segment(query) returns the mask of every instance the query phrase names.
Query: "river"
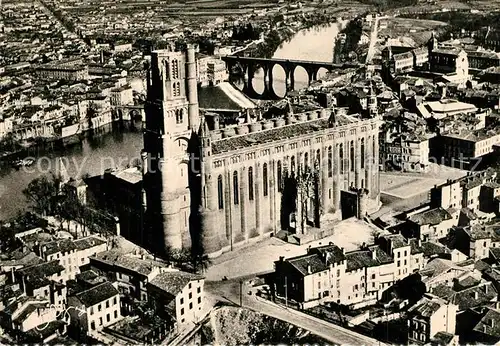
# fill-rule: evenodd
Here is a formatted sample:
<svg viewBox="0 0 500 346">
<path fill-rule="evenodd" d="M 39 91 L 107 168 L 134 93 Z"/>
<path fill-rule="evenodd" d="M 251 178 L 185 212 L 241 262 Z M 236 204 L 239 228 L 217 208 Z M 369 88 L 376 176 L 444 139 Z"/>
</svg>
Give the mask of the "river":
<svg viewBox="0 0 500 346">
<path fill-rule="evenodd" d="M 288 41 L 283 43 L 277 50 L 273 56 L 275 58 L 328 62 L 333 62 L 334 49 L 335 39 L 339 31 L 339 25 L 335 23 L 322 25 L 299 31 L 293 38 Z M 273 88 L 278 96 L 283 97 L 286 89 L 285 82 L 285 72 L 280 66 L 276 65 L 273 69 Z M 301 67 L 297 67 L 295 71 L 295 90 L 306 87 L 308 83 L 308 79 L 307 72 Z M 256 71 L 252 84 L 256 92 L 260 93 L 264 90 L 263 73 L 262 68 Z M 321 78 L 327 72 L 326 69 L 321 68 L 318 73 L 318 78 Z"/>
<path fill-rule="evenodd" d="M 30 181 L 40 175 L 58 171 L 59 162 L 61 157 L 69 176 L 80 177 L 85 174 L 94 175 L 102 174 L 105 169 L 117 167 L 124 167 L 138 157 L 143 146 L 141 130 L 134 130 L 112 129 L 108 133 L 92 138 L 87 138 L 80 144 L 75 145 L 44 155 L 37 155 L 37 159 L 34 165 L 17 169 L 5 165 L 0 167 L 0 220 L 8 219 L 27 207 L 27 203 L 22 191 Z M 299 31 L 292 39 L 282 44 L 276 52 L 273 57 L 300 60 L 333 61 L 334 40 L 338 32 L 338 24 L 330 24 Z M 283 95 L 285 90 L 283 69 L 275 66 L 274 75 L 274 89 L 279 96 Z M 295 89 L 307 86 L 307 73 L 301 68 L 297 68 L 295 72 Z M 263 89 L 263 80 L 261 71 L 257 71 L 254 81 L 254 89 L 260 93 Z M 320 71 L 320 76 L 326 71 Z"/>
</svg>

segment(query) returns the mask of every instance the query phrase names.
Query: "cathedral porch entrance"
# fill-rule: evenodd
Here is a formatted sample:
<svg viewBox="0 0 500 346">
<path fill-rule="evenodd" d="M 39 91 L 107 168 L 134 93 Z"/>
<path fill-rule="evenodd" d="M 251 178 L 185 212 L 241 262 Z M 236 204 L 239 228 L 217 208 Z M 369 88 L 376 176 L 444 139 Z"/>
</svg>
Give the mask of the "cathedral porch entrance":
<svg viewBox="0 0 500 346">
<path fill-rule="evenodd" d="M 359 199 L 358 198 L 358 194 L 354 191 L 346 191 L 342 190 L 341 193 L 341 210 L 342 220 L 347 219 L 358 215 L 358 207 L 359 209 L 358 203 Z"/>
</svg>

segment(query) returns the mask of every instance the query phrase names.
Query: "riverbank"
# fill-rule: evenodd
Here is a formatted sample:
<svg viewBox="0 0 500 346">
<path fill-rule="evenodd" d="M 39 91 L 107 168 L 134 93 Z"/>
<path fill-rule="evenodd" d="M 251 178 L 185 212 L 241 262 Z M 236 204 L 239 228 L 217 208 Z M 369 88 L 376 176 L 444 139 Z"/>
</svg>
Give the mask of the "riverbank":
<svg viewBox="0 0 500 346">
<path fill-rule="evenodd" d="M 62 138 L 57 137 L 47 138 L 41 138 L 41 140 L 35 140 L 28 145 L 13 144 L 16 148 L 13 150 L 5 151 L 0 153 L 0 166 L 11 163 L 14 161 L 28 157 L 39 157 L 52 152 L 62 151 L 66 148 L 81 144 L 86 138 L 98 138 L 116 130 L 121 131 L 127 131 L 142 130 L 142 122 L 131 120 L 120 120 L 99 127 L 95 129 L 91 129 Z"/>
</svg>

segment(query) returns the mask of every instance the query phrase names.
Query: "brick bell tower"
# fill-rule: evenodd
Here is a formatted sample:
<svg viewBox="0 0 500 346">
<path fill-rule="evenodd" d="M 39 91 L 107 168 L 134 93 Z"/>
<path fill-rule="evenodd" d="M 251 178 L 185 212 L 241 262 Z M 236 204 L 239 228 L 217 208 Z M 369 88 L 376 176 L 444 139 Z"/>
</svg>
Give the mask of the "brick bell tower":
<svg viewBox="0 0 500 346">
<path fill-rule="evenodd" d="M 143 178 L 145 194 L 145 228 L 148 247 L 158 254 L 164 254 L 171 250 L 191 247 L 190 223 L 191 213 L 191 197 L 193 157 L 190 153 L 192 143 L 200 124 L 197 89 L 195 52 L 193 47 L 188 45 L 187 52 L 173 52 L 165 49 L 151 52 L 151 64 L 147 78 L 147 100 L 145 105 L 146 121 L 144 134 L 143 167 Z"/>
</svg>

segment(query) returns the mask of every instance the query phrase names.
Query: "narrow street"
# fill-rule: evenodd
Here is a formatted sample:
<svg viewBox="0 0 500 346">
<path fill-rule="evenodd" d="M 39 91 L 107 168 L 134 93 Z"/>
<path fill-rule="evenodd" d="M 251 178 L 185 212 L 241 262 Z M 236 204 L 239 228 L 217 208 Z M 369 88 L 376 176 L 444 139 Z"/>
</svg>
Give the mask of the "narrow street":
<svg viewBox="0 0 500 346">
<path fill-rule="evenodd" d="M 255 291 L 249 294 L 251 288 L 244 282 L 240 285 L 240 280 L 246 280 L 244 278 L 230 280 L 217 282 L 214 281 L 206 283 L 206 289 L 207 293 L 212 295 L 222 301 L 230 302 L 239 305 L 240 303 L 244 307 L 261 313 L 290 323 L 301 328 L 308 330 L 312 333 L 336 345 L 386 345 L 376 340 L 371 338 L 325 321 L 284 306 L 278 305 L 255 295 Z"/>
<path fill-rule="evenodd" d="M 370 37 L 370 42 L 366 58 L 366 62 L 365 62 L 367 65 L 370 64 L 375 52 L 375 46 L 377 42 L 378 36 L 378 32 L 379 20 L 387 18 L 386 16 L 380 17 L 376 16 L 374 20 L 373 26 Z"/>
</svg>

